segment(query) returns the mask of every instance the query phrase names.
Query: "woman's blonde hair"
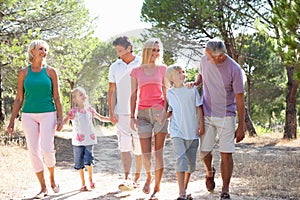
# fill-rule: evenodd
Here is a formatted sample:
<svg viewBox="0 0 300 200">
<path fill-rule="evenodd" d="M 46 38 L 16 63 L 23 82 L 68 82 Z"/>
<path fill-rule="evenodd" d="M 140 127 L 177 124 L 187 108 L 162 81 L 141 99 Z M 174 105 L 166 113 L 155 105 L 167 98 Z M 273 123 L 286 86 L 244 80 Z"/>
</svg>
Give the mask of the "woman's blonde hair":
<svg viewBox="0 0 300 200">
<path fill-rule="evenodd" d="M 28 48 L 28 57 L 29 61 L 28 59 L 29 63 L 31 63 L 32 65 L 33 59 L 33 55 L 31 53 L 32 50 L 36 48 L 36 46 L 40 45 L 44 45 L 48 52 L 49 52 L 49 46 L 47 42 L 43 40 L 33 40 L 30 44 Z"/>
<path fill-rule="evenodd" d="M 159 45 L 160 52 L 160 56 L 156 59 L 155 64 L 157 64 L 162 63 L 163 53 L 163 46 L 160 40 L 161 39 L 155 38 L 150 38 L 145 42 L 142 53 L 142 64 L 149 64 L 152 56 L 152 52 L 155 44 Z"/>
<path fill-rule="evenodd" d="M 183 70 L 183 68 L 179 66 L 175 65 L 176 66 L 169 66 L 167 69 L 166 74 L 166 78 L 168 82 L 168 85 L 169 87 L 174 85 L 173 78 L 173 76 L 177 74 L 179 71 Z"/>
<path fill-rule="evenodd" d="M 86 95 L 86 98 L 84 106 L 85 108 L 89 106 L 88 96 L 87 95 L 85 89 L 79 86 L 80 87 L 77 87 L 72 90 L 71 91 L 71 96 L 72 108 L 75 107 L 79 106 L 78 105 L 76 101 L 76 97 L 78 93 L 82 93 L 85 97 Z"/>
</svg>

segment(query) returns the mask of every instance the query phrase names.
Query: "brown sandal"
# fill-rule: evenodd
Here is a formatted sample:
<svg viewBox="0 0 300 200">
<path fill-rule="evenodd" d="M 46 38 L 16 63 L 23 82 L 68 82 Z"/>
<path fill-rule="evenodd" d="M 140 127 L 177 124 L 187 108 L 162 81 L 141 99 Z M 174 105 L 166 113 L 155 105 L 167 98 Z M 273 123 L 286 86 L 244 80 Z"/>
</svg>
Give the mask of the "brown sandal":
<svg viewBox="0 0 300 200">
<path fill-rule="evenodd" d="M 215 186 L 214 178 L 215 174 L 216 171 L 214 167 L 213 167 L 211 172 L 212 172 L 213 175 L 210 177 L 206 176 L 206 187 L 209 192 L 212 192 L 214 190 Z"/>
<path fill-rule="evenodd" d="M 229 193 L 225 192 L 223 193 L 221 193 L 220 200 L 230 200 L 231 199 Z"/>
</svg>

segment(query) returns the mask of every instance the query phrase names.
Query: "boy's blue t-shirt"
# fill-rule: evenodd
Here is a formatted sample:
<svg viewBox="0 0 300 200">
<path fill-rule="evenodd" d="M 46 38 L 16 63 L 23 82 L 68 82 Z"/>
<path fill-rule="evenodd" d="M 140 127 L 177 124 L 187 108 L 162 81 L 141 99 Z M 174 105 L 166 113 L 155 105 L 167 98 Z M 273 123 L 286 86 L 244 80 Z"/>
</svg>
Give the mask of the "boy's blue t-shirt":
<svg viewBox="0 0 300 200">
<path fill-rule="evenodd" d="M 196 87 L 189 89 L 185 86 L 181 88 L 171 88 L 167 90 L 166 96 L 169 106 L 168 110 L 172 112 L 171 120 L 169 128 L 169 133 L 170 131 L 171 138 L 176 137 L 182 138 L 186 140 L 191 140 L 199 138 L 197 134 L 199 125 L 199 117 L 197 111 L 198 107 L 202 105 L 202 102 L 200 98 L 200 95 Z"/>
</svg>

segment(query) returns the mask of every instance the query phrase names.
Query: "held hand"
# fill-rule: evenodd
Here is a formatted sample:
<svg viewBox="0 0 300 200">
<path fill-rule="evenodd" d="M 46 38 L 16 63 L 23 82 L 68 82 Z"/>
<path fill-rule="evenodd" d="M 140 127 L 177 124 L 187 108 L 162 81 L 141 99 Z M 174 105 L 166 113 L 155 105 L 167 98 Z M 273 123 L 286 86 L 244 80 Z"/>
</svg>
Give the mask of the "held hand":
<svg viewBox="0 0 300 200">
<path fill-rule="evenodd" d="M 10 135 L 14 135 L 14 122 L 10 122 L 7 128 L 7 130 Z"/>
<path fill-rule="evenodd" d="M 194 87 L 194 82 L 188 82 L 185 84 L 188 89 L 190 89 Z"/>
<path fill-rule="evenodd" d="M 132 130 L 136 131 L 137 120 L 135 118 L 131 118 L 130 122 L 130 126 Z"/>
<path fill-rule="evenodd" d="M 61 131 L 64 125 L 62 121 L 61 120 L 57 120 L 56 125 L 56 129 L 57 131 Z"/>
<path fill-rule="evenodd" d="M 59 131 L 61 131 L 63 127 L 63 123 L 61 122 L 57 122 L 56 126 L 56 130 Z"/>
<path fill-rule="evenodd" d="M 236 143 L 238 143 L 242 141 L 244 139 L 245 135 L 245 131 L 243 127 L 238 126 L 238 127 L 235 132 Z"/>
<path fill-rule="evenodd" d="M 118 121 L 118 116 L 119 115 L 114 114 L 110 115 L 110 120 L 112 124 L 116 124 Z"/>
</svg>

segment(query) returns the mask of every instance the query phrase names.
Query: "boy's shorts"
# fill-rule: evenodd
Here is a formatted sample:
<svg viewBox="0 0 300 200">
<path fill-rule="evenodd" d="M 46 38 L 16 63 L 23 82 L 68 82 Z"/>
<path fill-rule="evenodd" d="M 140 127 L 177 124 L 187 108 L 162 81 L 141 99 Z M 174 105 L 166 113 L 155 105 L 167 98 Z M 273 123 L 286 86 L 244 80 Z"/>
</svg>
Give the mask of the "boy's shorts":
<svg viewBox="0 0 300 200">
<path fill-rule="evenodd" d="M 78 170 L 80 169 L 84 169 L 86 164 L 88 166 L 94 165 L 93 149 L 93 145 L 83 146 L 77 146 L 73 145 L 74 161 L 74 169 Z"/>
<path fill-rule="evenodd" d="M 205 129 L 205 133 L 201 138 L 201 143 L 200 148 L 201 152 L 211 152 L 216 142 L 217 135 L 219 138 L 219 151 L 223 153 L 233 153 L 235 149 L 234 139 L 235 135 L 235 118 L 234 116 L 222 117 L 224 118 L 218 117 L 211 117 L 205 116 L 204 119 Z"/>
<path fill-rule="evenodd" d="M 194 172 L 196 167 L 196 162 L 197 152 L 199 145 L 199 139 L 189 140 L 182 139 L 182 138 L 181 138 L 176 137 L 172 138 L 173 149 L 175 153 L 176 163 L 175 168 L 176 172 Z"/>
<path fill-rule="evenodd" d="M 157 121 L 157 116 L 161 114 L 165 110 L 158 110 L 150 108 L 148 109 L 142 110 L 138 110 L 138 125 L 137 125 L 139 137 L 146 138 L 152 137 L 152 132 L 154 132 L 154 135 L 158 133 L 163 133 L 167 134 L 168 132 L 168 120 L 165 121 L 165 123 L 161 124 Z"/>
<path fill-rule="evenodd" d="M 121 152 L 134 152 L 132 153 L 136 155 L 140 155 L 142 154 L 140 144 L 139 137 L 136 131 L 133 131 L 130 126 L 130 115 L 119 115 L 118 118 L 118 123 L 116 124 L 118 140 L 119 148 Z"/>
</svg>

